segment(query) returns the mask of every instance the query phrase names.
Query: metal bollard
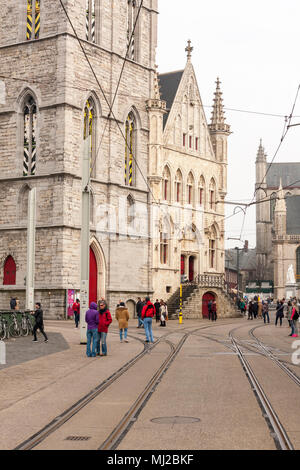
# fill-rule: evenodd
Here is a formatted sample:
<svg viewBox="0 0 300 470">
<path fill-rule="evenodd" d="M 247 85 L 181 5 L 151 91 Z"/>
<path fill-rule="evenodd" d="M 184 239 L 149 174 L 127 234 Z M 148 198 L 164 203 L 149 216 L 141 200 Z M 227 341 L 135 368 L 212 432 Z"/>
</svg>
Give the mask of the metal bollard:
<svg viewBox="0 0 300 470">
<path fill-rule="evenodd" d="M 0 365 L 6 365 L 6 344 L 2 341 L 0 341 Z"/>
</svg>

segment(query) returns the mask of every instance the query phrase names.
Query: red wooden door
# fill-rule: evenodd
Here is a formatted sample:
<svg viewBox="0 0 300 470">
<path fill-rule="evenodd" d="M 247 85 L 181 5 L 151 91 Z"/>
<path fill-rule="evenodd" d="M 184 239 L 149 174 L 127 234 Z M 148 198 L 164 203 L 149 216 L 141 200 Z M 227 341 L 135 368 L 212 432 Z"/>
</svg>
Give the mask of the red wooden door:
<svg viewBox="0 0 300 470">
<path fill-rule="evenodd" d="M 211 293 L 207 293 L 203 296 L 202 303 L 202 314 L 203 318 L 208 318 L 208 305 L 209 301 L 213 301 L 215 300 L 215 296 Z"/>
<path fill-rule="evenodd" d="M 194 257 L 190 257 L 189 260 L 189 280 L 190 282 L 194 281 Z"/>
<path fill-rule="evenodd" d="M 90 269 L 89 290 L 89 304 L 92 302 L 97 302 L 98 300 L 97 296 L 98 278 L 97 260 L 93 251 L 91 247 L 90 249 Z"/>
<path fill-rule="evenodd" d="M 5 262 L 4 267 L 3 285 L 16 285 L 16 265 L 14 260 L 12 256 L 8 256 Z"/>
<path fill-rule="evenodd" d="M 185 273 L 185 256 L 182 255 L 181 258 L 181 275 L 184 275 Z"/>
</svg>

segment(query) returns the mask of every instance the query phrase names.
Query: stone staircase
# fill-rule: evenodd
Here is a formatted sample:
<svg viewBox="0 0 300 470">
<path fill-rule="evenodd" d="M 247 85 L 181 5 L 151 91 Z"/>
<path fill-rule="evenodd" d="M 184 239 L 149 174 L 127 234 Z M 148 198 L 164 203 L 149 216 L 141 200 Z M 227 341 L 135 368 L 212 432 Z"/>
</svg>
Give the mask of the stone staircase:
<svg viewBox="0 0 300 470">
<path fill-rule="evenodd" d="M 219 318 L 229 318 L 240 317 L 241 314 L 235 303 L 228 294 L 226 288 L 224 278 L 222 275 L 202 275 L 197 277 L 194 283 L 183 286 L 183 317 L 189 319 L 202 318 L 202 298 L 208 291 L 215 295 L 217 303 L 217 314 Z M 166 304 L 168 304 L 169 318 L 178 318 L 179 314 L 180 298 L 180 289 L 178 289 Z"/>
</svg>

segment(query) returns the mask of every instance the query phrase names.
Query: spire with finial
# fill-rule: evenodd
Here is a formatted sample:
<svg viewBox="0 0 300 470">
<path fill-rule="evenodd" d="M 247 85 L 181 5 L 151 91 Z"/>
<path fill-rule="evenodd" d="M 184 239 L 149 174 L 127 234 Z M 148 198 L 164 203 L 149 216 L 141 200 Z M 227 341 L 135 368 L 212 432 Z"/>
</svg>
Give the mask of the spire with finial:
<svg viewBox="0 0 300 470">
<path fill-rule="evenodd" d="M 278 196 L 275 209 L 275 212 L 286 212 L 286 204 L 283 187 L 282 183 L 282 179 L 280 177 L 280 183 L 278 192 Z"/>
<path fill-rule="evenodd" d="M 265 147 L 264 149 L 262 142 L 262 139 L 260 139 L 260 143 L 257 154 L 257 162 L 266 162 L 267 153 L 266 155 L 265 151 Z"/>
<path fill-rule="evenodd" d="M 187 60 L 190 61 L 191 61 L 192 53 L 194 48 L 191 45 L 191 40 L 188 40 L 188 44 L 186 48 L 185 49 L 186 53 L 187 51 Z"/>
<path fill-rule="evenodd" d="M 212 114 L 211 121 L 209 128 L 211 132 L 220 132 L 225 133 L 229 135 L 230 133 L 230 126 L 224 122 L 226 121 L 224 112 L 223 97 L 222 99 L 223 92 L 222 94 L 220 86 L 221 82 L 218 76 L 216 83 L 216 89 L 214 101 Z"/>
</svg>

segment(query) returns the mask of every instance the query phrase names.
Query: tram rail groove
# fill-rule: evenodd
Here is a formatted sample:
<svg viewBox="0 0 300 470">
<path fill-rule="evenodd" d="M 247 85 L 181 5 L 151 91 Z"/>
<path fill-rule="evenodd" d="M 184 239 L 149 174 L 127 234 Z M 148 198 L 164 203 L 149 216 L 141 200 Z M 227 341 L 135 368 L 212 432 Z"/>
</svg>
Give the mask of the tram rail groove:
<svg viewBox="0 0 300 470">
<path fill-rule="evenodd" d="M 244 371 L 249 380 L 251 384 L 262 409 L 265 414 L 265 419 L 267 417 L 272 428 L 274 432 L 274 439 L 277 446 L 279 445 L 280 450 L 295 450 L 288 436 L 275 411 L 267 397 L 253 370 L 245 357 L 231 331 L 229 335 L 231 339 L 232 343 L 235 347 L 237 352 Z"/>
</svg>

